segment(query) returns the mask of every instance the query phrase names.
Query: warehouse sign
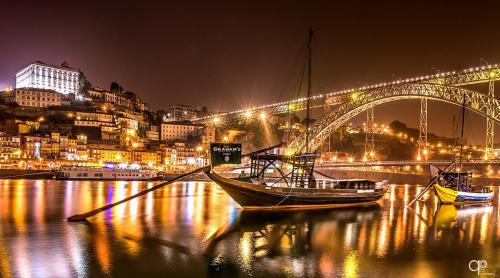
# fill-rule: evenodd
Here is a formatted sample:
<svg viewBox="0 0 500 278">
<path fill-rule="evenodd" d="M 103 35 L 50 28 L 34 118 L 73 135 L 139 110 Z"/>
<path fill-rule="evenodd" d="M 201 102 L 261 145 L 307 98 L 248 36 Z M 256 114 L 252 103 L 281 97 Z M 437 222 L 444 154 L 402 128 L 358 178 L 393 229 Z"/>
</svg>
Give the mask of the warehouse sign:
<svg viewBox="0 0 500 278">
<path fill-rule="evenodd" d="M 211 155 L 211 159 L 212 165 L 227 164 L 241 164 L 241 144 L 231 144 L 213 143 L 210 145 Z"/>
</svg>

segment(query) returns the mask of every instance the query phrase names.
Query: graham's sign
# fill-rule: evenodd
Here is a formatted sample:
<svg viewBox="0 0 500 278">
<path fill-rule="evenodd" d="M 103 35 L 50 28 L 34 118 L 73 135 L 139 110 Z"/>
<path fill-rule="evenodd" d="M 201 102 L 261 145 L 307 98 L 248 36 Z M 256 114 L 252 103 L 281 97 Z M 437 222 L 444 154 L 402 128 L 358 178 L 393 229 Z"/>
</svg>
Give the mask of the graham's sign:
<svg viewBox="0 0 500 278">
<path fill-rule="evenodd" d="M 242 151 L 241 144 L 231 144 L 215 143 L 210 144 L 211 155 L 211 159 L 212 165 L 227 164 L 241 164 L 241 153 Z"/>
</svg>

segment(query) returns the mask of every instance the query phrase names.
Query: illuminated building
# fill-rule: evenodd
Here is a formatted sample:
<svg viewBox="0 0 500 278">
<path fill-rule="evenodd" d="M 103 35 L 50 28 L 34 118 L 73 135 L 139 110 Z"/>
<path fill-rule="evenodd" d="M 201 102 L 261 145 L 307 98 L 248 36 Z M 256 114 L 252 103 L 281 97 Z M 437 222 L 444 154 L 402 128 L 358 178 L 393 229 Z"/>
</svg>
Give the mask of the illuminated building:
<svg viewBox="0 0 500 278">
<path fill-rule="evenodd" d="M 91 126 L 95 127 L 104 126 L 115 126 L 114 119 L 113 115 L 111 114 L 102 113 L 84 112 L 76 112 L 74 123 L 75 126 Z"/>
<path fill-rule="evenodd" d="M 112 162 L 119 163 L 131 163 L 132 161 L 132 153 L 128 151 L 119 150 L 111 149 L 93 149 L 93 148 L 89 150 L 90 157 L 89 158 L 93 159 L 95 161 Z"/>
<path fill-rule="evenodd" d="M 202 131 L 203 127 L 202 125 L 186 123 L 161 123 L 161 141 L 172 141 L 176 140 L 187 141 L 189 136 L 200 136 Z"/>
<path fill-rule="evenodd" d="M 24 152 L 24 158 L 53 158 L 59 155 L 59 145 L 55 146 L 50 137 L 30 136 L 23 136 L 22 143 L 22 148 Z"/>
<path fill-rule="evenodd" d="M 42 89 L 26 88 L 21 88 L 19 89 L 15 89 L 11 91 L 7 91 L 2 93 L 3 97 L 5 98 L 6 102 L 14 102 L 21 106 L 28 107 L 34 107 L 45 108 L 51 106 L 61 106 L 61 94 L 53 90 Z"/>
<path fill-rule="evenodd" d="M 155 165 L 158 163 L 158 159 L 162 157 L 157 154 L 157 152 L 135 151 L 133 153 L 133 162 L 144 165 Z"/>
<path fill-rule="evenodd" d="M 88 92 L 93 101 L 102 101 L 102 102 L 120 106 L 128 109 L 132 109 L 133 107 L 133 103 L 131 99 L 122 94 L 108 91 L 105 90 L 100 88 L 94 88 L 88 91 Z"/>
<path fill-rule="evenodd" d="M 199 167 L 203 162 L 197 159 L 197 152 L 195 147 L 189 144 L 181 142 L 175 142 L 174 144 L 164 147 L 162 151 L 162 159 L 168 170 L 175 173 L 181 172 Z"/>
<path fill-rule="evenodd" d="M 32 121 L 25 121 L 17 119 L 8 119 L 6 120 L 5 121 L 5 126 L 6 130 L 8 133 L 17 134 L 24 134 L 29 132 L 32 130 L 36 130 L 40 127 L 40 122 Z"/>
<path fill-rule="evenodd" d="M 149 140 L 154 141 L 159 141 L 160 138 L 159 127 L 154 125 L 151 125 L 149 129 L 149 130 L 146 131 L 146 136 Z"/>
<path fill-rule="evenodd" d="M 166 109 L 166 113 L 163 118 L 165 122 L 176 121 L 182 121 L 191 120 L 197 117 L 199 113 L 199 109 L 196 108 L 191 106 L 183 105 L 176 105 L 170 107 Z"/>
<path fill-rule="evenodd" d="M 88 159 L 87 140 L 87 136 L 83 134 L 79 134 L 78 136 L 77 134 L 77 141 L 76 139 L 77 145 L 76 143 L 77 154 L 76 159 L 79 160 L 86 160 Z"/>
<path fill-rule="evenodd" d="M 0 157 L 3 158 L 9 159 L 10 158 L 19 158 L 21 153 L 21 148 L 20 150 L 21 144 L 21 137 L 16 135 L 11 135 L 3 133 L 0 133 Z"/>
<path fill-rule="evenodd" d="M 27 66 L 16 73 L 16 88 L 33 88 L 53 90 L 60 93 L 65 94 L 74 93 L 76 96 L 79 92 L 79 71 L 69 67 L 65 62 L 60 66 L 49 65 L 39 61 L 37 61 Z"/>
<path fill-rule="evenodd" d="M 216 132 L 215 126 L 208 125 L 210 126 L 205 126 L 202 131 L 201 143 L 207 147 L 210 143 L 214 143 L 216 140 Z"/>
<path fill-rule="evenodd" d="M 101 140 L 106 141 L 113 141 L 120 140 L 120 128 L 117 126 L 111 126 L 101 125 L 100 130 L 101 128 Z"/>
<path fill-rule="evenodd" d="M 138 125 L 139 125 L 137 120 L 122 117 L 118 117 L 117 120 L 118 124 L 123 128 L 131 129 L 136 130 L 138 129 Z"/>
<path fill-rule="evenodd" d="M 65 159 L 72 160 L 76 160 L 78 159 L 77 152 L 77 140 L 68 138 L 68 136 L 61 136 L 59 137 L 60 151 L 60 156 Z"/>
</svg>

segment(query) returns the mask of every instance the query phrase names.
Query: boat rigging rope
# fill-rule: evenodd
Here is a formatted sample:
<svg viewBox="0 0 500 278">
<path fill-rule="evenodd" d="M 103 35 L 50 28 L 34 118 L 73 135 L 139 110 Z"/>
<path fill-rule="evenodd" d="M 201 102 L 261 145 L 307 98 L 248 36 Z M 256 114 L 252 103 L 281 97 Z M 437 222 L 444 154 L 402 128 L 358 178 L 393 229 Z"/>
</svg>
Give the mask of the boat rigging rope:
<svg viewBox="0 0 500 278">
<path fill-rule="evenodd" d="M 278 206 L 289 197 L 293 189 L 293 187 L 291 183 L 290 185 L 290 189 L 286 196 L 279 202 L 272 207 L 276 207 Z"/>
</svg>

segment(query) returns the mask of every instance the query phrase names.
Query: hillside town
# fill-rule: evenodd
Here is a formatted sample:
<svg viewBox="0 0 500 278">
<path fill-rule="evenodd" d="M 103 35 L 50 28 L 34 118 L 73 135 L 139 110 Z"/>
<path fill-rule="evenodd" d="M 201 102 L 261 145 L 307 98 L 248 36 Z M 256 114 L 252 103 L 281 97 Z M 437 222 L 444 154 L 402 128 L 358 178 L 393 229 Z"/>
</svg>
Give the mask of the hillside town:
<svg viewBox="0 0 500 278">
<path fill-rule="evenodd" d="M 215 140 L 215 127 L 189 123 L 190 118 L 207 115 L 206 109 L 182 105 L 176 105 L 160 111 L 152 111 L 149 105 L 143 101 L 139 95 L 125 90 L 117 82 L 112 82 L 109 89 L 93 87 L 82 71 L 71 67 L 65 62 L 58 66 L 36 61 L 19 70 L 15 75 L 15 88 L 8 87 L 0 93 L 0 169 L 55 169 L 66 166 L 115 167 L 119 165 L 138 168 L 140 167 L 175 173 L 206 165 L 208 145 Z"/>
<path fill-rule="evenodd" d="M 269 115 L 262 111 L 254 121 L 251 116 L 242 121 L 223 127 L 215 122 L 207 125 L 191 120 L 211 116 L 214 121 L 221 120 L 216 114 L 208 111 L 207 107 L 194 107 L 186 105 L 174 105 L 155 112 L 136 93 L 125 90 L 118 82 L 111 82 L 108 89 L 93 86 L 82 71 L 71 67 L 65 62 L 58 66 L 36 61 L 15 73 L 15 88 L 7 87 L 0 94 L 0 169 L 54 170 L 69 166 L 147 169 L 175 174 L 183 173 L 207 165 L 209 161 L 209 144 L 218 141 L 242 142 L 246 151 L 289 140 L 305 130 L 305 121 L 294 114 Z M 453 159 L 459 156 L 455 138 L 440 137 L 430 133 L 425 157 L 416 156 L 419 132 L 397 121 L 390 124 L 375 124 L 370 129 L 364 122 L 362 126 L 353 126 L 351 122 L 341 126 L 321 147 L 321 161 L 352 161 L 416 159 Z M 464 159 L 479 159 L 485 156 L 484 146 L 466 145 Z M 372 133 L 379 143 L 376 150 L 366 151 L 366 133 Z M 498 151 L 494 150 L 493 157 L 498 157 Z M 262 125 L 266 126 L 266 132 L 262 132 Z"/>
</svg>

